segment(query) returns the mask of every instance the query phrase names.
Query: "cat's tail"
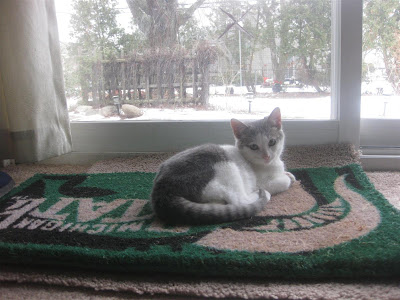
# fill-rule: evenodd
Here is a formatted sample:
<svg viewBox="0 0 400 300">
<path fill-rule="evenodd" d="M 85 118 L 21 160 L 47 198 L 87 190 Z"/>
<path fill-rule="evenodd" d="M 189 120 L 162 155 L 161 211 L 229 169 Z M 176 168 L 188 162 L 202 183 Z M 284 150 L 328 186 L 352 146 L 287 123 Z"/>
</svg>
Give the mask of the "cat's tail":
<svg viewBox="0 0 400 300">
<path fill-rule="evenodd" d="M 164 205 L 157 205 L 157 202 L 153 203 L 153 208 L 157 216 L 163 221 L 169 224 L 180 224 L 201 225 L 221 223 L 229 222 L 252 217 L 262 210 L 267 202 L 270 200 L 270 195 L 260 188 L 259 193 L 259 199 L 249 204 L 242 204 L 238 205 L 228 204 L 206 203 L 199 203 L 190 201 L 182 197 L 175 197 L 167 202 L 162 202 Z"/>
</svg>

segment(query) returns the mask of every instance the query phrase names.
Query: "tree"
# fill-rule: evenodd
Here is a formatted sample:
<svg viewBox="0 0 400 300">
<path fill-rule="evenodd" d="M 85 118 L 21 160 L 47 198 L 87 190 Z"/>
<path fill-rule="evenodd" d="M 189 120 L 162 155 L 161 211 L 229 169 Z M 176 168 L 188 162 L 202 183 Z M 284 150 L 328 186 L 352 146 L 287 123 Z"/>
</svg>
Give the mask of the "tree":
<svg viewBox="0 0 400 300">
<path fill-rule="evenodd" d="M 206 0 L 198 0 L 188 8 L 183 8 L 178 5 L 178 0 L 159 1 L 157 0 L 126 0 L 132 14 L 134 20 L 139 29 L 146 35 L 149 48 L 172 48 L 178 44 L 178 35 L 179 29 L 189 21 L 194 13 Z"/>
<path fill-rule="evenodd" d="M 69 55 L 68 50 L 68 44 L 61 44 L 61 54 L 62 62 L 64 69 L 64 74 L 65 90 L 67 98 L 79 96 L 78 88 L 80 85 L 78 65 L 76 62 L 75 57 Z"/>
<path fill-rule="evenodd" d="M 288 26 L 289 24 L 288 15 L 286 11 L 286 0 L 280 0 L 280 2 L 273 0 L 263 1 L 259 0 L 258 4 L 261 9 L 261 16 L 262 20 L 261 24 L 262 28 L 262 33 L 261 42 L 263 46 L 270 49 L 272 66 L 275 81 L 283 82 L 287 68 L 289 57 L 289 47 L 290 43 L 288 35 Z"/>
<path fill-rule="evenodd" d="M 252 74 L 253 56 L 255 52 L 266 48 L 270 50 L 270 57 L 275 80 L 282 83 L 288 74 L 289 68 L 296 68 L 297 76 L 304 83 L 314 86 L 317 91 L 321 92 L 321 86 L 329 85 L 330 73 L 331 17 L 330 0 L 258 0 L 254 5 L 246 21 L 246 28 L 253 33 L 253 39 L 245 40 L 244 50 L 248 73 L 247 82 L 251 81 Z"/>
<path fill-rule="evenodd" d="M 76 39 L 76 44 L 81 50 L 86 52 L 91 51 L 90 54 L 103 55 L 105 58 L 116 53 L 121 47 L 118 40 L 123 36 L 124 30 L 118 27 L 117 18 L 118 11 L 116 8 L 117 0 L 74 0 L 72 4 L 73 10 L 74 11 L 71 17 L 72 37 Z"/>
<path fill-rule="evenodd" d="M 329 85 L 330 81 L 331 51 L 331 0 L 291 0 L 284 10 L 285 18 L 290 20 L 288 28 L 288 36 L 290 48 L 288 48 L 290 56 L 294 58 L 295 65 L 303 82 L 314 87 L 318 92 L 322 92 L 321 85 Z"/>
<path fill-rule="evenodd" d="M 195 47 L 193 46 L 207 39 L 207 30 L 199 25 L 197 21 L 193 18 L 190 18 L 185 24 L 181 26 L 178 32 L 178 44 L 187 49 L 191 49 Z"/>
<path fill-rule="evenodd" d="M 118 11 L 116 8 L 117 0 L 74 0 L 72 4 L 73 10 L 70 23 L 72 29 L 71 36 L 76 40 L 69 45 L 69 56 L 73 58 L 75 63 L 68 67 L 78 69 L 77 75 L 81 91 L 83 102 L 87 102 L 89 93 L 91 90 L 91 85 L 92 67 L 94 62 L 103 59 L 115 57 L 120 50 L 124 49 L 124 46 L 131 45 L 130 40 L 124 32 L 124 30 L 118 27 L 117 18 Z"/>
<path fill-rule="evenodd" d="M 400 11 L 400 4 L 398 0 L 364 0 L 364 22 L 363 26 L 364 36 L 363 47 L 364 53 L 374 49 L 378 51 L 382 54 L 388 80 L 398 95 L 400 92 Z"/>
<path fill-rule="evenodd" d="M 255 29 L 254 19 L 253 21 L 254 14 L 252 5 L 244 1 L 242 2 L 235 2 L 235 6 L 228 2 L 216 3 L 210 7 L 211 9 L 208 14 L 208 20 L 211 24 L 208 28 L 208 35 L 212 37 L 216 42 L 218 46 L 220 54 L 218 58 L 218 69 L 219 77 L 224 85 L 230 85 L 234 83 L 239 84 L 239 70 L 241 69 L 245 84 L 250 86 L 254 83 L 251 80 L 251 66 L 252 56 L 256 48 L 254 36 L 259 34 Z M 242 32 L 239 45 L 239 28 L 237 25 L 231 26 L 235 22 L 227 15 L 230 14 L 236 21 L 240 20 L 239 24 L 246 30 Z M 239 68 L 240 60 L 240 51 L 241 53 L 241 68 Z"/>
</svg>

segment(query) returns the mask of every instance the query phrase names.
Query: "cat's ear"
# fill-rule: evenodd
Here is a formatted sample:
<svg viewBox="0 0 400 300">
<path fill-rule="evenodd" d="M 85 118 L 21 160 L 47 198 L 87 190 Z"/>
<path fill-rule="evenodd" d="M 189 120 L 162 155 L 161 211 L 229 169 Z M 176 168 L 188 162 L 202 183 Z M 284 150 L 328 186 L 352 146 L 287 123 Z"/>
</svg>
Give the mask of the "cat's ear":
<svg viewBox="0 0 400 300">
<path fill-rule="evenodd" d="M 281 129 L 282 125 L 280 108 L 278 107 L 276 107 L 271 113 L 268 118 L 265 118 L 268 125 L 274 127 L 278 127 L 276 128 Z"/>
<path fill-rule="evenodd" d="M 231 126 L 233 130 L 235 137 L 239 139 L 241 136 L 243 132 L 247 127 L 245 124 L 240 121 L 236 119 L 231 119 Z"/>
</svg>

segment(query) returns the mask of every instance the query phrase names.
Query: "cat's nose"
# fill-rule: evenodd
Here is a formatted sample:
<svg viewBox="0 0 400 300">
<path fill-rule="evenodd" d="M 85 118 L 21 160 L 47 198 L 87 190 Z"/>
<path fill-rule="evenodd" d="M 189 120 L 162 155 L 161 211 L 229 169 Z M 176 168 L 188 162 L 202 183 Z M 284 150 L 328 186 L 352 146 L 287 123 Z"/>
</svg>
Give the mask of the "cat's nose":
<svg viewBox="0 0 400 300">
<path fill-rule="evenodd" d="M 263 159 L 267 162 L 269 162 L 270 158 L 270 156 L 266 154 L 264 156 L 263 154 Z"/>
</svg>

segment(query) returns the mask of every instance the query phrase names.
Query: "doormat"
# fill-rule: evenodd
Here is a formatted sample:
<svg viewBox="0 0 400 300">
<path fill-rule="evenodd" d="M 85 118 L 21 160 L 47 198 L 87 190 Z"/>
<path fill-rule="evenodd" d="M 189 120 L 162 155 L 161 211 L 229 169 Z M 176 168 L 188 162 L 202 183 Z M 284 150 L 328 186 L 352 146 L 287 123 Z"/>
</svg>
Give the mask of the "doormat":
<svg viewBox="0 0 400 300">
<path fill-rule="evenodd" d="M 275 278 L 351 278 L 400 276 L 400 213 L 375 189 L 359 165 L 355 164 L 336 168 L 316 168 L 291 170 L 298 180 L 288 191 L 272 197 L 263 211 L 253 218 L 219 225 L 167 227 L 154 218 L 149 198 L 155 173 L 132 172 L 128 173 L 61 175 L 37 174 L 0 199 L 0 262 L 10 264 L 51 266 L 56 267 L 68 266 L 88 269 L 131 272 L 171 273 L 192 275 L 223 276 L 255 276 Z"/>
</svg>

